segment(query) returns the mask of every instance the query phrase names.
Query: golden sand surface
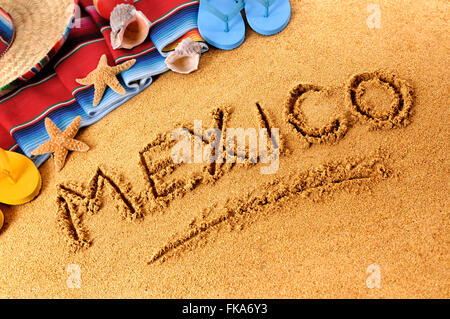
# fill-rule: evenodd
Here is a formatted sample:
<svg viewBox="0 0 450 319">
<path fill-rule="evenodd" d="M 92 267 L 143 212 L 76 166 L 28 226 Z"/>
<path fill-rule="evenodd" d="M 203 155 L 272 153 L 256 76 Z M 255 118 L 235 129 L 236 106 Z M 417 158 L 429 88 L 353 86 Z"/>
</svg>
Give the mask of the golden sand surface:
<svg viewBox="0 0 450 319">
<path fill-rule="evenodd" d="M 211 50 L 202 57 L 199 71 L 187 76 L 170 72 L 161 76 L 146 90 L 96 124 L 81 131 L 76 138 L 91 146 L 89 153 L 71 153 L 63 170 L 57 174 L 50 160 L 40 168 L 45 184 L 37 200 L 20 207 L 1 207 L 5 214 L 5 225 L 0 234 L 0 297 L 7 298 L 302 298 L 450 298 L 449 247 L 449 125 L 450 6 L 447 1 L 372 1 L 380 7 L 380 28 L 373 28 L 371 1 L 293 0 L 291 22 L 281 34 L 269 37 L 259 35 L 248 28 L 244 45 L 232 51 Z M 168 134 L 181 123 L 192 126 L 195 120 L 202 120 L 204 128 L 279 128 L 282 139 L 279 171 L 275 174 L 263 175 L 259 169 L 267 164 L 208 165 L 200 164 L 175 165 L 169 160 L 172 144 Z"/>
</svg>

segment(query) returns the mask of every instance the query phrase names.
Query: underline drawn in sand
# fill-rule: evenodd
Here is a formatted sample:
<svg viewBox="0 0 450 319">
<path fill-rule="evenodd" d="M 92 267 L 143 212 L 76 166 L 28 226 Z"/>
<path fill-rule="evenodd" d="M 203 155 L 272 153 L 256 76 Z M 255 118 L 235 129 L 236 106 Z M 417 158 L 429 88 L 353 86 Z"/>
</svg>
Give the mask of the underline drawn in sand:
<svg viewBox="0 0 450 319">
<path fill-rule="evenodd" d="M 148 263 L 152 264 L 160 260 L 164 262 L 167 258 L 184 249 L 195 245 L 195 239 L 203 239 L 205 235 L 222 225 L 228 223 L 234 228 L 238 224 L 244 224 L 257 215 L 261 215 L 264 207 L 277 204 L 288 199 L 293 196 L 299 196 L 320 199 L 325 195 L 340 189 L 342 190 L 355 191 L 355 186 L 362 186 L 363 182 L 367 186 L 376 181 L 390 176 L 390 172 L 386 165 L 387 156 L 380 151 L 372 158 L 351 159 L 345 161 L 325 164 L 315 169 L 300 173 L 294 174 L 282 179 L 276 179 L 257 188 L 251 193 L 242 198 L 232 201 L 219 208 L 213 207 L 207 212 L 203 212 L 203 220 L 190 224 L 185 233 L 178 236 L 162 247 L 152 255 Z M 217 215 L 209 220 L 206 215 Z"/>
<path fill-rule="evenodd" d="M 329 123 L 320 128 L 312 127 L 307 124 L 307 120 L 301 109 L 307 94 L 313 92 L 317 92 L 326 95 L 330 95 L 335 88 L 326 88 L 310 84 L 300 84 L 291 91 L 285 106 L 284 117 L 298 135 L 305 139 L 308 144 L 334 144 L 344 137 L 348 130 L 357 119 L 369 124 L 369 129 L 389 129 L 407 126 L 411 115 L 411 111 L 413 103 L 413 90 L 405 81 L 400 79 L 393 74 L 383 71 L 374 71 L 376 72 L 358 74 L 353 76 L 350 80 L 347 86 L 344 103 L 346 107 L 342 109 L 341 114 L 337 116 Z M 391 103 L 387 110 L 383 112 L 376 112 L 376 105 L 367 100 L 366 93 L 372 88 L 377 88 L 385 91 L 390 95 Z"/>
<path fill-rule="evenodd" d="M 192 191 L 201 184 L 210 184 L 213 188 L 213 184 L 238 164 L 232 163 L 204 163 L 198 171 L 178 177 L 174 173 L 185 163 L 175 164 L 170 154 L 171 148 L 178 142 L 171 139 L 171 133 L 163 133 L 139 152 L 139 167 L 143 174 L 143 190 L 138 192 L 118 173 L 99 167 L 88 185 L 73 183 L 57 185 L 58 226 L 71 248 L 75 251 L 91 246 L 92 241 L 83 222 L 85 215 L 95 214 L 102 207 L 102 200 L 112 198 L 122 218 L 130 221 L 150 213 L 163 212 L 170 203 Z M 235 225 L 264 215 L 263 208 L 294 196 L 302 196 L 320 200 L 327 194 L 331 194 L 340 189 L 356 191 L 365 185 L 368 187 L 377 181 L 390 176 L 385 154 L 380 153 L 371 157 L 350 159 L 340 162 L 325 164 L 318 168 L 294 174 L 288 178 L 274 178 L 272 182 L 258 187 L 241 198 L 230 198 L 228 204 L 221 208 L 211 205 L 207 211 L 201 213 L 201 220 L 194 219 L 183 234 L 174 234 L 171 240 L 153 254 L 148 261 L 149 265 L 164 260 L 187 247 L 191 247 L 197 241 L 224 224 Z M 297 134 L 309 143 L 337 143 L 357 119 L 369 124 L 371 128 L 389 129 L 408 125 L 413 101 L 413 93 L 411 87 L 404 81 L 389 73 L 378 71 L 371 73 L 363 73 L 352 77 L 346 91 L 345 104 L 339 107 L 340 114 L 331 123 L 321 128 L 310 127 L 301 111 L 304 95 L 308 92 L 323 92 L 330 90 L 316 85 L 301 84 L 292 90 L 285 106 L 285 119 Z M 365 95 L 371 85 L 385 89 L 392 97 L 392 102 L 386 113 L 380 113 Z M 222 139 L 226 143 L 226 128 L 231 115 L 231 110 L 227 108 L 215 108 L 212 113 L 212 127 L 222 130 Z M 266 111 L 257 102 L 256 114 L 260 126 L 270 132 L 273 124 Z M 279 147 L 281 155 L 289 155 L 282 135 Z M 201 139 L 205 147 L 215 142 L 202 135 Z M 199 136 L 190 125 L 182 125 L 193 136 Z M 243 166 L 252 167 L 246 150 L 246 162 Z"/>
</svg>

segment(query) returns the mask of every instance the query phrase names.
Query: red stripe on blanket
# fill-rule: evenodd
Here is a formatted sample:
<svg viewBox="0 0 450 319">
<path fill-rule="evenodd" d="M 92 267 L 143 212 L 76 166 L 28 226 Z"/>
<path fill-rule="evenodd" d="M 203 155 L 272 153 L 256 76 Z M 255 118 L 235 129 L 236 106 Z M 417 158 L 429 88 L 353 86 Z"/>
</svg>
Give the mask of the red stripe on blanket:
<svg viewBox="0 0 450 319">
<path fill-rule="evenodd" d="M 143 0 L 135 3 L 135 7 L 139 10 L 143 12 L 150 21 L 154 21 L 160 18 L 165 15 L 172 10 L 179 6 L 190 3 L 194 0 Z M 95 13 L 89 12 L 92 16 L 97 24 L 103 26 L 108 25 L 108 21 L 104 19 L 99 15 Z M 80 0 L 80 2 L 84 8 L 91 7 L 93 6 L 93 0 Z"/>
<path fill-rule="evenodd" d="M 81 86 L 74 80 L 83 78 L 96 68 L 100 59 L 103 54 L 106 54 L 108 58 L 108 62 L 111 66 L 115 65 L 114 60 L 106 43 L 102 38 L 102 41 L 98 42 L 93 41 L 89 41 L 76 47 L 73 51 L 69 53 L 67 58 L 64 61 L 57 65 L 56 71 L 60 79 L 64 84 L 69 92 L 71 92 L 75 89 Z"/>
<path fill-rule="evenodd" d="M 35 119 L 42 116 L 50 107 L 64 101 L 67 101 L 73 98 L 71 94 L 56 76 L 52 75 L 41 82 L 38 86 L 30 87 L 24 90 L 20 96 L 20 99 L 15 98 L 7 99 L 0 104 L 0 122 L 9 135 L 9 131 L 16 126 L 21 125 L 30 121 L 30 119 Z M 21 105 L 17 105 L 18 101 Z M 3 143 L 3 135 L 2 137 L 2 145 Z"/>
<path fill-rule="evenodd" d="M 7 150 L 14 146 L 16 142 L 15 141 L 11 135 L 9 134 L 8 130 L 1 125 L 0 126 L 0 147 Z"/>
<path fill-rule="evenodd" d="M 167 0 L 163 1 L 159 0 L 144 0 L 135 4 L 136 8 L 144 13 L 148 19 L 152 22 L 160 18 L 168 13 L 175 8 L 192 2 L 192 0 Z"/>
</svg>

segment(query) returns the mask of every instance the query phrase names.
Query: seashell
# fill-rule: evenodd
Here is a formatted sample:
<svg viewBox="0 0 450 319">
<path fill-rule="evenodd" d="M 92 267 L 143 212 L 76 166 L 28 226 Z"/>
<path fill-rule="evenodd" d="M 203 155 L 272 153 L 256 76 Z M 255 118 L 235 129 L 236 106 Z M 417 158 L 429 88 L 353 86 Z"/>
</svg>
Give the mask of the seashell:
<svg viewBox="0 0 450 319">
<path fill-rule="evenodd" d="M 139 45 L 145 41 L 149 33 L 151 23 L 141 11 L 137 11 L 134 6 L 127 4 L 121 4 L 116 6 L 111 14 L 110 23 L 112 31 L 111 34 L 111 41 L 113 49 L 118 49 L 122 48 L 127 49 L 131 49 Z"/>
<path fill-rule="evenodd" d="M 179 43 L 176 49 L 167 56 L 165 62 L 169 69 L 175 72 L 183 74 L 187 74 L 197 70 L 198 68 L 200 56 L 203 49 L 207 49 L 207 46 L 205 44 L 194 41 L 190 38 L 186 38 Z"/>
</svg>

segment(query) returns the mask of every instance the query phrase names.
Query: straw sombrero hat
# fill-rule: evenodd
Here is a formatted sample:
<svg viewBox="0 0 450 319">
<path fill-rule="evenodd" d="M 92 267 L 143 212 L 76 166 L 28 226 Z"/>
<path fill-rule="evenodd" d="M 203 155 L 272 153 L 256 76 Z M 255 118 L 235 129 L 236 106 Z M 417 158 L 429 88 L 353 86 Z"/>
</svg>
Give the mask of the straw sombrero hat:
<svg viewBox="0 0 450 319">
<path fill-rule="evenodd" d="M 0 0 L 0 7 L 3 13 L 0 12 L 0 34 L 7 34 L 2 47 L 5 52 L 0 55 L 0 96 L 4 95 L 21 85 L 35 75 L 56 53 L 61 47 L 67 38 L 75 16 L 78 0 Z M 11 32 L 11 22 L 13 33 L 12 41 L 8 36 Z"/>
</svg>

